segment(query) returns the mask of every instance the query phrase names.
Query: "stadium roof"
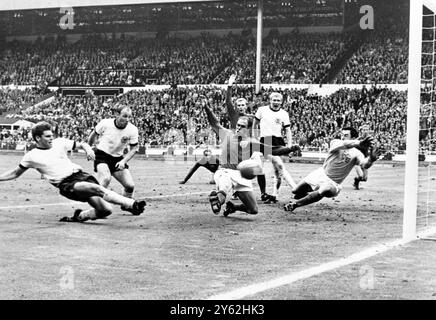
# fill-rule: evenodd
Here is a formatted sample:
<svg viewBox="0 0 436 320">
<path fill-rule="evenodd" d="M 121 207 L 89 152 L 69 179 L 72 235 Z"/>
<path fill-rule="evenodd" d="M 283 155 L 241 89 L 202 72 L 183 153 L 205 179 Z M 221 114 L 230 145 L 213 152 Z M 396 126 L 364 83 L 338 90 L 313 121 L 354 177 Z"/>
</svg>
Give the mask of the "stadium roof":
<svg viewBox="0 0 436 320">
<path fill-rule="evenodd" d="M 202 2 L 221 1 L 219 0 L 151 0 L 19 0 L 21 1 L 13 0 L 0 0 L 0 11 L 13 10 L 19 10 L 32 9 L 74 7 L 97 6 L 115 6 L 122 5 L 141 4 L 164 3 L 196 2 Z"/>
</svg>

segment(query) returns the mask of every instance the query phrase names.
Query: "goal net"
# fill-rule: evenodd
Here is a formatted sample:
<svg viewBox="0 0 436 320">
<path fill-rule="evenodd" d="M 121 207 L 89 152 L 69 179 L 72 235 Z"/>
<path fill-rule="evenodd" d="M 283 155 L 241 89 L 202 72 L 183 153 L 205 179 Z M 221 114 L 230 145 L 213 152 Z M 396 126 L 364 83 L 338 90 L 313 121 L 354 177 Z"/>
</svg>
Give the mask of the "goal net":
<svg viewBox="0 0 436 320">
<path fill-rule="evenodd" d="M 436 0 L 415 1 L 411 1 L 409 52 L 409 72 L 407 128 L 407 144 L 404 215 L 403 236 L 407 238 L 418 236 L 424 238 L 436 235 L 436 185 L 436 66 Z"/>
</svg>

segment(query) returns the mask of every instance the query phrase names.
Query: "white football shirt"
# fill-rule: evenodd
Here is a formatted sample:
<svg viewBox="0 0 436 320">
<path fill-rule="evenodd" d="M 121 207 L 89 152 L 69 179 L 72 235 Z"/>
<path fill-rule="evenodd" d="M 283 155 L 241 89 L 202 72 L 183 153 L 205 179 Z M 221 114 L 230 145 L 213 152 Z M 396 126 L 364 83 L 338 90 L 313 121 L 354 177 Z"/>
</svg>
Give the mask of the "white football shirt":
<svg viewBox="0 0 436 320">
<path fill-rule="evenodd" d="M 345 179 L 351 171 L 355 165 L 359 165 L 363 162 L 365 158 L 362 152 L 355 148 L 348 149 L 341 149 L 337 151 L 333 152 L 329 151 L 328 155 L 324 162 L 323 167 L 325 172 L 327 176 L 335 182 L 341 184 Z M 331 141 L 330 150 L 338 146 L 338 144 L 342 144 L 344 141 L 336 139 Z"/>
<path fill-rule="evenodd" d="M 284 109 L 280 109 L 277 111 L 272 110 L 269 106 L 265 106 L 258 108 L 255 117 L 260 123 L 260 137 L 267 137 L 269 136 L 282 137 L 282 129 L 290 126 L 290 122 L 289 115 Z"/>
<path fill-rule="evenodd" d="M 134 145 L 138 144 L 138 128 L 129 122 L 124 129 L 117 128 L 115 124 L 115 119 L 103 119 L 97 124 L 95 128 L 95 132 L 99 135 L 99 140 L 97 145 L 97 149 L 101 150 L 110 155 L 117 157 L 123 156 L 123 152 L 127 145 Z"/>
<path fill-rule="evenodd" d="M 31 168 L 35 169 L 39 172 L 50 182 L 55 184 L 60 182 L 67 177 L 78 171 L 82 171 L 82 168 L 78 165 L 73 163 L 68 157 L 67 152 L 73 150 L 75 143 L 73 140 L 62 138 L 58 138 L 53 140 L 51 149 L 41 149 L 35 148 L 25 154 L 20 163 L 20 167 L 27 168 Z"/>
</svg>

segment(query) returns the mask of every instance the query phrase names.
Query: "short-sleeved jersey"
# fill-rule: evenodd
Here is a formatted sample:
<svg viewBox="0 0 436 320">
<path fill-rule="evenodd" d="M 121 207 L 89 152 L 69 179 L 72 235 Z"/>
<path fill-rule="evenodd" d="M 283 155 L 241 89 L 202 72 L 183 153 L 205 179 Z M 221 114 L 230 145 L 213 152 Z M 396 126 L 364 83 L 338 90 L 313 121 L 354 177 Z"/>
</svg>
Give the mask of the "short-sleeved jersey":
<svg viewBox="0 0 436 320">
<path fill-rule="evenodd" d="M 127 145 L 138 145 L 138 128 L 129 122 L 125 128 L 118 128 L 115 123 L 115 119 L 103 119 L 97 124 L 95 128 L 95 132 L 99 135 L 99 140 L 97 145 L 97 149 L 101 150 L 110 155 L 117 157 L 123 156 L 123 152 Z"/>
<path fill-rule="evenodd" d="M 354 166 L 362 164 L 365 158 L 361 151 L 356 148 L 352 148 L 348 149 L 342 149 L 333 152 L 329 151 L 328 155 L 323 165 L 324 170 L 327 176 L 335 182 L 341 184 L 352 170 Z M 344 141 L 336 139 L 331 141 L 330 150 L 338 146 L 338 144 L 342 144 Z"/>
<path fill-rule="evenodd" d="M 282 128 L 290 127 L 290 123 L 289 114 L 284 109 L 280 109 L 277 111 L 272 110 L 269 105 L 258 108 L 258 109 L 254 117 L 259 121 L 260 125 L 260 137 L 266 137 L 271 136 L 282 137 Z"/>
<path fill-rule="evenodd" d="M 72 140 L 62 138 L 58 138 L 53 140 L 51 149 L 43 149 L 35 148 L 26 153 L 19 164 L 21 168 L 31 168 L 35 169 L 39 172 L 52 184 L 57 184 L 67 177 L 78 171 L 82 171 L 82 168 L 78 165 L 73 163 L 68 157 L 67 152 L 73 150 L 75 147 L 75 142 Z"/>
<path fill-rule="evenodd" d="M 234 133 L 229 133 L 223 140 L 221 146 L 222 152 L 220 158 L 220 164 L 222 168 L 236 170 L 239 163 L 250 158 L 253 152 L 260 151 L 258 145 L 257 147 L 250 143 L 248 143 L 246 147 L 241 147 L 241 142 L 243 141 L 242 137 Z"/>
</svg>

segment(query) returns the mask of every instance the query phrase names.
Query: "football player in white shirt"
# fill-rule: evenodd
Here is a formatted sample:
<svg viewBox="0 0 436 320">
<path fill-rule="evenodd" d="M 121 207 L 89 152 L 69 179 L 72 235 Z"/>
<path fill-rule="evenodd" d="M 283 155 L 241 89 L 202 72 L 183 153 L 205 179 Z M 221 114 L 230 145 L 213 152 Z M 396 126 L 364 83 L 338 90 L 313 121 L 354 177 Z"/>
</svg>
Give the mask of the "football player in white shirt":
<svg viewBox="0 0 436 320">
<path fill-rule="evenodd" d="M 270 93 L 270 105 L 261 107 L 256 112 L 253 128 L 256 131 L 259 126 L 260 130 L 260 142 L 267 145 L 278 146 L 285 146 L 285 142 L 282 136 L 282 130 L 285 129 L 287 141 L 286 146 L 294 151 L 297 147 L 292 145 L 292 134 L 290 128 L 290 121 L 288 112 L 282 109 L 283 99 L 283 95 L 277 92 Z M 274 169 L 274 178 L 273 193 L 264 203 L 276 203 L 278 193 L 281 183 L 281 178 L 282 176 L 293 189 L 296 185 L 296 184 L 291 176 L 284 166 L 284 164 L 280 156 L 272 156 L 272 150 L 264 150 L 264 156 L 270 156 Z"/>
<path fill-rule="evenodd" d="M 284 210 L 293 212 L 296 208 L 320 201 L 324 197 L 332 198 L 337 196 L 340 192 L 342 188 L 341 184 L 349 174 L 356 164 L 365 169 L 369 169 L 381 154 L 379 148 L 372 148 L 373 139 L 370 135 L 361 140 L 357 140 L 358 135 L 357 130 L 351 127 L 346 127 L 342 129 L 341 139 L 335 139 L 331 141 L 329 153 L 322 167 L 317 169 L 301 180 L 293 191 L 295 202 L 291 201 L 284 206 Z M 366 158 L 358 148 L 370 148 L 370 155 Z"/>
<path fill-rule="evenodd" d="M 123 195 L 129 198 L 133 198 L 135 185 L 127 163 L 131 160 L 139 148 L 138 143 L 138 129 L 130 122 L 132 118 L 132 110 L 126 106 L 118 107 L 119 115 L 115 118 L 101 120 L 90 135 L 87 142 L 92 146 L 96 143 L 96 147 L 94 165 L 94 170 L 97 174 L 97 179 L 103 187 L 108 187 L 112 176 L 124 187 Z M 129 146 L 129 150 L 126 155 L 122 154 L 127 146 Z M 127 208 L 121 207 L 122 210 L 130 211 Z"/>
<path fill-rule="evenodd" d="M 108 216 L 112 213 L 112 208 L 111 203 L 126 207 L 135 215 L 139 215 L 144 211 L 145 201 L 137 201 L 120 195 L 99 185 L 95 177 L 83 171 L 80 166 L 72 162 L 68 157 L 67 152 L 79 148 L 84 149 L 87 155 L 88 160 L 93 158 L 94 154 L 90 146 L 86 143 L 79 143 L 72 140 L 61 138 L 54 139 L 52 129 L 50 124 L 46 122 L 39 122 L 32 129 L 32 134 L 33 138 L 36 142 L 36 147 L 24 155 L 18 166 L 14 169 L 7 171 L 0 175 L 0 181 L 6 181 L 15 179 L 22 175 L 27 169 L 31 168 L 35 169 L 54 186 L 58 188 L 61 195 L 72 200 L 84 202 L 88 202 L 93 208 L 85 211 L 77 209 L 72 217 L 64 217 L 59 221 L 70 222 L 83 222 L 87 220 L 94 220 L 104 218 Z"/>
</svg>

